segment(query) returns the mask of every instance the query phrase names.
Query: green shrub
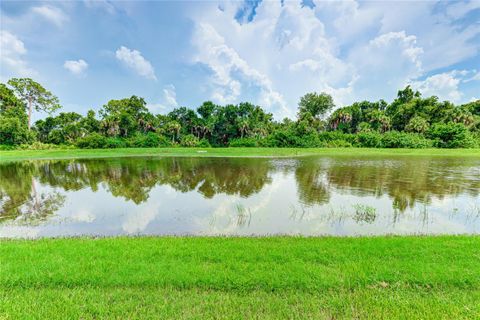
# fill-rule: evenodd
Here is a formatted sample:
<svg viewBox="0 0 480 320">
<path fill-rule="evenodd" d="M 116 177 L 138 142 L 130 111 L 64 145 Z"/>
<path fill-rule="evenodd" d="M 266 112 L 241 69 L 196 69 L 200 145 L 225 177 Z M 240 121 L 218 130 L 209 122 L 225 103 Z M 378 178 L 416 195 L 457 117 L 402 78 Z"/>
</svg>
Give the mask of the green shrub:
<svg viewBox="0 0 480 320">
<path fill-rule="evenodd" d="M 2 151 L 15 150 L 16 149 L 15 146 L 12 145 L 0 144 L 0 151 Z"/>
<path fill-rule="evenodd" d="M 432 146 L 432 141 L 419 134 L 402 132 L 395 131 L 391 131 L 383 134 L 381 140 L 381 146 L 384 148 L 427 148 Z"/>
<path fill-rule="evenodd" d="M 25 124 L 23 124 L 21 120 L 15 117 L 9 117 L 0 115 L 0 144 L 9 145 L 16 145 L 32 143 L 35 139 L 35 133 L 27 128 Z"/>
<path fill-rule="evenodd" d="M 206 139 L 204 138 L 199 141 L 198 147 L 206 148 L 210 148 L 211 146 L 210 142 Z"/>
<path fill-rule="evenodd" d="M 477 143 L 474 138 L 465 125 L 458 123 L 451 123 L 445 124 L 437 123 L 433 125 L 428 132 L 428 136 L 432 139 L 435 147 L 444 148 L 470 148 L 475 147 Z"/>
<path fill-rule="evenodd" d="M 318 139 L 323 142 L 325 142 L 327 147 L 333 147 L 337 145 L 340 147 L 347 147 L 352 146 L 357 143 L 356 142 L 356 135 L 354 134 L 345 133 L 338 131 L 325 131 L 327 132 L 322 132 L 318 134 Z"/>
<path fill-rule="evenodd" d="M 141 134 L 139 133 L 131 138 L 129 140 L 129 146 L 134 147 L 141 147 L 145 148 L 152 147 L 166 147 L 171 146 L 171 142 L 164 136 L 158 134 L 156 133 L 150 132 L 146 134 Z"/>
<path fill-rule="evenodd" d="M 25 150 L 47 150 L 56 149 L 68 147 L 70 146 L 62 146 L 54 144 L 44 143 L 37 141 L 36 141 L 30 144 L 23 144 L 19 146 L 18 145 L 18 149 Z"/>
<path fill-rule="evenodd" d="M 258 139 L 253 138 L 249 137 L 251 138 L 246 137 L 248 138 L 239 138 L 233 139 L 229 141 L 229 146 L 232 147 L 256 147 L 260 144 L 259 143 Z"/>
<path fill-rule="evenodd" d="M 77 147 L 87 149 L 94 149 L 105 148 L 105 146 L 107 142 L 107 138 L 97 133 L 92 133 L 90 134 L 77 140 L 76 145 Z"/>
<path fill-rule="evenodd" d="M 321 147 L 325 146 L 325 143 L 319 140 L 318 134 L 311 132 L 300 135 L 297 135 L 296 131 L 292 129 L 287 129 L 285 130 L 279 130 L 274 132 L 264 139 L 259 142 L 259 146 L 266 147 L 295 147 L 308 148 Z"/>
<path fill-rule="evenodd" d="M 192 134 L 188 134 L 181 137 L 180 144 L 181 146 L 186 147 L 198 147 L 200 144 L 200 142 L 198 138 Z"/>
<path fill-rule="evenodd" d="M 382 147 L 382 136 L 380 133 L 374 132 L 361 132 L 356 134 L 355 145 L 356 146 L 360 147 L 377 148 Z"/>
<path fill-rule="evenodd" d="M 116 137 L 109 137 L 105 139 L 105 143 L 103 147 L 101 148 L 124 148 L 128 146 L 127 142 L 124 139 Z"/>
</svg>

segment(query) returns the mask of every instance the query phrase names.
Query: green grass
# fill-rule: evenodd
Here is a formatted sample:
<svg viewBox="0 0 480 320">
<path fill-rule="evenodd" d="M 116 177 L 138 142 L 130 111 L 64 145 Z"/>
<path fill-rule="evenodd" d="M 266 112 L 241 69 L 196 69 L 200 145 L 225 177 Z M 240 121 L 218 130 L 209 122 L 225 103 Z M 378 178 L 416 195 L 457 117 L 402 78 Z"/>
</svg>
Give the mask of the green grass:
<svg viewBox="0 0 480 320">
<path fill-rule="evenodd" d="M 127 148 L 123 149 L 64 149 L 42 150 L 22 150 L 0 151 L 0 161 L 8 161 L 46 159 L 85 158 L 112 157 L 139 156 L 209 156 L 232 157 L 256 157 L 260 156 L 271 157 L 294 156 L 302 156 L 319 154 L 324 155 L 350 155 L 361 156 L 365 155 L 380 156 L 394 155 L 423 156 L 475 156 L 480 157 L 480 149 L 382 149 L 374 148 L 370 149 L 366 148 L 296 148 Z"/>
<path fill-rule="evenodd" d="M 74 239 L 14 240 L 0 241 L 0 319 L 30 318 L 35 319 L 151 318 L 160 319 L 197 318 L 267 319 L 290 318 L 364 318 L 407 319 L 411 318 L 434 319 L 480 318 L 480 236 L 443 236 L 438 237 L 308 238 L 284 237 L 256 238 L 191 238 L 187 237 Z"/>
</svg>

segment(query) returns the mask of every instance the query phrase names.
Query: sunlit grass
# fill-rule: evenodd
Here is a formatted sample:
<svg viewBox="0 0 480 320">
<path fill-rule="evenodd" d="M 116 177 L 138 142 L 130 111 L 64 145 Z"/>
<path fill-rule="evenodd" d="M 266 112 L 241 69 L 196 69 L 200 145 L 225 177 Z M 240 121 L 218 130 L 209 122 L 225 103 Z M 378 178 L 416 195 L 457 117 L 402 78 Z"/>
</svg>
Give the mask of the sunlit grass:
<svg viewBox="0 0 480 320">
<path fill-rule="evenodd" d="M 213 238 L 165 237 L 80 239 L 10 240 L 0 241 L 0 319 L 35 318 L 235 318 L 433 318 L 480 318 L 480 236 L 443 236 L 438 237 L 308 238 L 287 237 L 255 238 Z"/>
<path fill-rule="evenodd" d="M 28 160 L 39 159 L 91 158 L 104 157 L 147 156 L 184 156 L 207 157 L 217 156 L 226 157 L 278 157 L 291 156 L 322 155 L 331 155 L 378 156 L 398 155 L 419 156 L 473 156 L 480 157 L 480 149 L 379 149 L 357 148 L 320 148 L 314 149 L 304 148 L 129 148 L 125 149 L 76 149 L 32 150 L 22 150 L 0 151 L 0 161 Z"/>
</svg>

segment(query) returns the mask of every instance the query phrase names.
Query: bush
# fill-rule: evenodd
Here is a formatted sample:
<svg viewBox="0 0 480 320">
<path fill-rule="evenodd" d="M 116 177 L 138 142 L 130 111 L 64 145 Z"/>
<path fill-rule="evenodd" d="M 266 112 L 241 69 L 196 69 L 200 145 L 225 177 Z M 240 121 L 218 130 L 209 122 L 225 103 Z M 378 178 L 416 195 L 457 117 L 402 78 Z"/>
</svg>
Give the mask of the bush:
<svg viewBox="0 0 480 320">
<path fill-rule="evenodd" d="M 107 142 L 107 138 L 97 133 L 92 133 L 90 134 L 77 140 L 76 145 L 77 147 L 87 149 L 94 149 L 105 148 L 105 146 Z"/>
<path fill-rule="evenodd" d="M 126 141 L 123 139 L 115 137 L 110 137 L 105 139 L 105 143 L 103 147 L 101 148 L 124 148 L 128 146 Z"/>
<path fill-rule="evenodd" d="M 151 147 L 166 147 L 171 146 L 171 144 L 169 140 L 165 137 L 156 133 L 150 132 L 146 134 L 138 134 L 133 137 L 129 139 L 129 146 L 134 147 L 142 147 L 146 148 Z"/>
<path fill-rule="evenodd" d="M 210 148 L 211 146 L 210 142 L 207 139 L 203 138 L 205 139 L 201 139 L 199 142 L 198 147 L 206 148 Z"/>
<path fill-rule="evenodd" d="M 18 149 L 25 150 L 47 150 L 63 148 L 67 147 L 69 146 L 61 146 L 54 144 L 53 144 L 44 143 L 37 141 L 30 144 L 23 144 L 18 147 Z"/>
<path fill-rule="evenodd" d="M 380 133 L 374 132 L 361 132 L 356 134 L 356 138 L 355 145 L 361 147 L 377 148 L 382 147 L 382 136 Z"/>
<path fill-rule="evenodd" d="M 345 143 L 351 145 L 355 144 L 356 140 L 356 136 L 353 134 L 345 133 L 338 131 L 325 131 L 327 132 L 322 132 L 318 134 L 318 139 L 325 142 L 329 143 L 335 141 L 345 141 Z"/>
<path fill-rule="evenodd" d="M 394 131 L 390 131 L 382 135 L 381 144 L 382 148 L 427 148 L 433 145 L 432 141 L 419 134 Z"/>
<path fill-rule="evenodd" d="M 257 139 L 253 138 L 236 138 L 238 139 L 233 139 L 229 141 L 229 146 L 232 147 L 256 147 L 259 145 L 259 141 Z"/>
<path fill-rule="evenodd" d="M 274 132 L 264 139 L 259 141 L 259 146 L 268 147 L 298 147 L 305 148 L 324 147 L 325 143 L 319 140 L 318 134 L 314 132 L 304 133 L 306 134 L 297 135 L 297 132 L 293 129 L 290 128 L 285 130 L 279 130 Z"/>
<path fill-rule="evenodd" d="M 445 124 L 437 123 L 432 126 L 428 132 L 428 136 L 432 139 L 435 147 L 444 148 L 470 148 L 475 147 L 476 143 L 474 137 L 469 131 L 465 125 L 458 123 L 451 123 Z"/>
<path fill-rule="evenodd" d="M 186 147 L 198 147 L 200 144 L 200 142 L 198 138 L 192 134 L 188 134 L 181 137 L 180 144 L 181 146 Z"/>
<path fill-rule="evenodd" d="M 7 117 L 0 114 L 0 144 L 9 145 L 16 145 L 32 143 L 35 139 L 35 134 L 24 125 L 20 119 L 13 117 Z"/>
</svg>

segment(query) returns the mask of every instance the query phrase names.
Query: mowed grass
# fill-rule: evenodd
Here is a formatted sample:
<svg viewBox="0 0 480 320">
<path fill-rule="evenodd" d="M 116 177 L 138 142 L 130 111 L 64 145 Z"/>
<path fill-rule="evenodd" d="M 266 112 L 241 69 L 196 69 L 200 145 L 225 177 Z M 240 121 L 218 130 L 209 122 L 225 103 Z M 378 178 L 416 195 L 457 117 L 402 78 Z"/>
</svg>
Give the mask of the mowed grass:
<svg viewBox="0 0 480 320">
<path fill-rule="evenodd" d="M 94 158 L 103 157 L 151 156 L 174 156 L 217 157 L 277 157 L 300 156 L 316 155 L 345 156 L 451 156 L 480 157 L 480 149 L 391 149 L 369 148 L 183 148 L 135 148 L 113 149 L 64 149 L 42 150 L 20 150 L 0 151 L 0 162 L 5 161 L 31 160 L 40 159 Z"/>
<path fill-rule="evenodd" d="M 0 240 L 0 319 L 62 319 L 135 318 L 176 319 L 189 318 L 244 319 L 312 318 L 459 319 L 480 319 L 480 236 L 442 236 L 438 237 L 307 238 L 288 237 L 240 238 L 147 237 L 131 238 L 12 240 Z"/>
</svg>

